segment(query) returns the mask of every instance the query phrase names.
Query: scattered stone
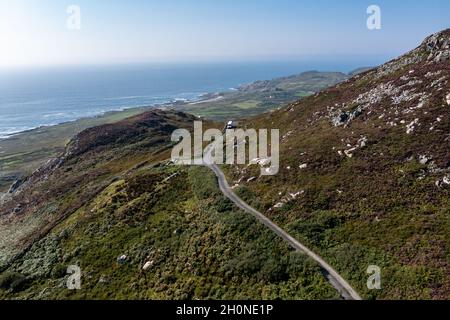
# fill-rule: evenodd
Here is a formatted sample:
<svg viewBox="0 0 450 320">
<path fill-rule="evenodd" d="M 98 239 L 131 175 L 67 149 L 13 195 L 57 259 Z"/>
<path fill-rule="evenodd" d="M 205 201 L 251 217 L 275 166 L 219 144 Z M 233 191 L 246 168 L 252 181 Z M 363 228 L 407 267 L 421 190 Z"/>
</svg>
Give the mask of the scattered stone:
<svg viewBox="0 0 450 320">
<path fill-rule="evenodd" d="M 443 177 L 442 182 L 447 185 L 450 185 L 450 175 L 446 175 L 448 176 Z"/>
<path fill-rule="evenodd" d="M 352 112 L 344 112 L 340 111 L 339 110 L 338 115 L 332 116 L 334 115 L 331 115 L 332 121 L 333 126 L 337 127 L 339 126 L 346 125 L 354 119 L 362 115 L 363 114 L 363 110 L 361 106 L 359 106 Z"/>
<path fill-rule="evenodd" d="M 450 95 L 449 93 L 446 97 L 447 106 L 448 104 L 450 107 Z"/>
<path fill-rule="evenodd" d="M 349 113 L 343 112 L 337 116 L 332 119 L 332 122 L 335 127 L 340 126 L 345 124 L 346 122 L 350 117 Z"/>
<path fill-rule="evenodd" d="M 426 165 L 432 158 L 430 157 L 425 156 L 427 155 L 419 155 L 419 163 L 423 165 Z"/>
<path fill-rule="evenodd" d="M 110 282 L 109 278 L 105 276 L 102 275 L 99 280 L 98 282 L 102 284 L 106 284 Z"/>
<path fill-rule="evenodd" d="M 16 214 L 21 212 L 22 210 L 22 206 L 23 205 L 19 204 L 13 209 L 13 213 Z"/>
<path fill-rule="evenodd" d="M 289 194 L 292 200 L 294 200 L 300 195 L 304 193 L 304 190 L 302 190 L 300 191 L 295 193 L 291 193 Z"/>
<path fill-rule="evenodd" d="M 125 255 L 121 255 L 121 256 L 117 258 L 117 262 L 120 264 L 125 264 L 127 260 L 127 256 Z"/>
<path fill-rule="evenodd" d="M 366 146 L 367 145 L 367 141 L 368 141 L 367 137 L 363 136 L 365 137 L 360 138 L 358 141 L 359 146 L 362 148 Z"/>
<path fill-rule="evenodd" d="M 406 129 L 406 133 L 409 134 L 413 133 L 415 129 L 415 126 L 419 124 L 419 119 L 415 119 L 415 120 L 411 122 L 411 123 L 407 125 Z"/>
<path fill-rule="evenodd" d="M 344 151 L 345 155 L 349 158 L 352 158 L 353 156 L 352 152 L 353 152 L 358 148 L 352 148 Z"/>
<path fill-rule="evenodd" d="M 408 86 L 414 86 L 420 84 L 424 83 L 423 82 L 422 80 L 415 79 L 410 81 L 405 85 Z"/>
<path fill-rule="evenodd" d="M 305 163 L 306 164 L 302 164 L 298 167 L 301 169 L 306 169 L 307 168 L 307 164 Z"/>
<path fill-rule="evenodd" d="M 435 183 L 436 187 L 441 188 L 445 187 L 450 185 L 450 174 L 449 174 L 445 176 L 441 179 L 436 181 Z"/>
<path fill-rule="evenodd" d="M 153 267 L 154 263 L 154 262 L 152 259 L 151 261 L 147 261 L 144 265 L 142 269 L 143 271 L 147 271 L 151 268 Z"/>
<path fill-rule="evenodd" d="M 442 72 L 442 70 L 439 70 L 435 72 L 429 72 L 424 76 L 427 78 L 439 76 Z"/>
<path fill-rule="evenodd" d="M 445 61 L 449 59 L 450 59 L 450 51 L 446 50 L 448 51 L 442 51 L 438 53 L 434 60 L 434 61 L 438 63 L 441 62 Z"/>
</svg>

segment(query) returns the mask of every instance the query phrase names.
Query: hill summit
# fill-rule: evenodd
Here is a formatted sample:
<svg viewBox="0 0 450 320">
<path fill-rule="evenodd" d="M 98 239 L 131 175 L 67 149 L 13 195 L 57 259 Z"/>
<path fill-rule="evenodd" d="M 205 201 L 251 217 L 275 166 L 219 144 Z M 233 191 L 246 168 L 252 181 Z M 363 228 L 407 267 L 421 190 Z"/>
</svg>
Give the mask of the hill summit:
<svg viewBox="0 0 450 320">
<path fill-rule="evenodd" d="M 273 112 L 249 120 L 245 126 L 259 128 L 279 128 L 281 132 L 280 159 L 281 173 L 274 177 L 259 177 L 256 168 L 236 166 L 228 170 L 229 180 L 248 190 L 266 211 L 267 215 L 291 233 L 317 250 L 330 261 L 335 261 L 339 270 L 356 285 L 359 291 L 376 298 L 447 298 L 450 291 L 448 258 L 450 186 L 450 30 L 444 30 L 425 39 L 421 45 L 406 54 L 383 65 L 355 76 L 349 80 Z M 380 267 L 385 280 L 383 290 L 368 290 L 363 282 L 368 266 L 373 264 Z"/>
</svg>

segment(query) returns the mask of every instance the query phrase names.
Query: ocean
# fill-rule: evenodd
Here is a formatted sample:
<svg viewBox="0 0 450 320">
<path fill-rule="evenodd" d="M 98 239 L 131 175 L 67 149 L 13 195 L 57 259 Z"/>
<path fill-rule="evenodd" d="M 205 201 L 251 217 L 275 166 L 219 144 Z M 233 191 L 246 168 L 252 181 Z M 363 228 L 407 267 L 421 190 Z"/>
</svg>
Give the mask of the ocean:
<svg viewBox="0 0 450 320">
<path fill-rule="evenodd" d="M 12 134 L 43 126 L 49 126 L 86 117 L 99 115 L 109 111 L 166 103 L 180 99 L 193 101 L 203 94 L 231 90 L 241 84 L 295 74 L 310 70 L 347 72 L 364 65 L 360 60 L 346 63 L 331 61 L 327 63 L 321 62 L 273 62 L 243 63 L 215 63 L 141 65 L 89 67 L 43 68 L 0 71 L 0 139 L 5 138 Z"/>
</svg>

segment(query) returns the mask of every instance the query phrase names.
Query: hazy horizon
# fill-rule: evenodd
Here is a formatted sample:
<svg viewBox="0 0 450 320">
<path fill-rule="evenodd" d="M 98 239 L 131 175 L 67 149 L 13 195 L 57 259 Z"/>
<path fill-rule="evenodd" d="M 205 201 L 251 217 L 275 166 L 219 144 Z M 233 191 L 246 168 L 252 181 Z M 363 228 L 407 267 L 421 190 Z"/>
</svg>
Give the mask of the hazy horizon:
<svg viewBox="0 0 450 320">
<path fill-rule="evenodd" d="M 355 0 L 342 3 L 324 0 L 298 2 L 289 0 L 279 1 L 268 0 L 226 1 L 145 1 L 79 1 L 21 0 L 14 1 L 0 0 L 0 40 L 2 47 L 0 54 L 0 69 L 39 67 L 146 64 L 165 63 L 206 63 L 291 60 L 306 60 L 311 57 L 326 60 L 333 56 L 336 61 L 361 57 L 367 61 L 373 58 L 388 60 L 416 47 L 426 36 L 447 27 L 450 5 L 449 1 L 437 0 L 422 3 L 415 2 L 406 4 L 383 0 L 375 3 L 381 10 L 381 30 L 368 30 L 366 23 L 368 17 L 367 8 L 374 3 L 362 0 Z M 69 28 L 67 23 L 79 22 L 79 28 Z"/>
<path fill-rule="evenodd" d="M 19 71 L 37 71 L 44 70 L 51 71 L 76 69 L 101 68 L 117 68 L 152 67 L 169 67 L 192 66 L 231 65 L 255 65 L 292 64 L 312 65 L 305 71 L 340 72 L 347 73 L 362 67 L 375 67 L 398 57 L 400 55 L 372 56 L 354 56 L 350 55 L 346 56 L 328 56 L 324 55 L 313 57 L 309 56 L 286 58 L 277 58 L 265 59 L 259 58 L 249 59 L 239 59 L 209 60 L 205 61 L 191 60 L 157 61 L 138 61 L 116 62 L 107 62 L 103 63 L 99 62 L 64 64 L 38 65 L 14 65 L 4 66 L 0 65 L 0 73 L 6 73 Z M 299 73 L 294 71 L 286 74 L 286 76 Z"/>
</svg>

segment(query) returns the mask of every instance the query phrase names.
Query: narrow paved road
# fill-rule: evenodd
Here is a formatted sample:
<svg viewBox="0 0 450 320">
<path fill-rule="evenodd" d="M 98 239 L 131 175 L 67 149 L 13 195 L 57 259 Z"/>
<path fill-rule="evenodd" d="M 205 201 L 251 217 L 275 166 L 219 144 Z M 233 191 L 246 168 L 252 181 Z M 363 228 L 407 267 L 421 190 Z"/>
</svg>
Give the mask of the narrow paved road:
<svg viewBox="0 0 450 320">
<path fill-rule="evenodd" d="M 213 143 L 206 148 L 204 160 L 204 164 L 214 172 L 218 180 L 220 189 L 225 196 L 230 199 L 233 203 L 246 212 L 251 214 L 289 244 L 293 248 L 307 255 L 316 261 L 321 266 L 326 277 L 330 283 L 340 294 L 343 299 L 348 300 L 361 300 L 361 298 L 354 288 L 326 262 L 319 256 L 291 236 L 263 214 L 250 206 L 236 195 L 230 187 L 222 170 L 212 161 L 213 157 L 212 155 Z"/>
</svg>

